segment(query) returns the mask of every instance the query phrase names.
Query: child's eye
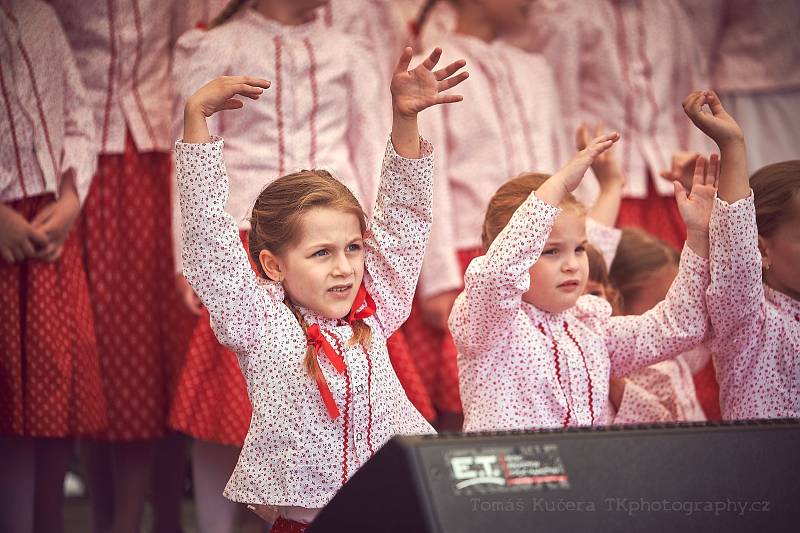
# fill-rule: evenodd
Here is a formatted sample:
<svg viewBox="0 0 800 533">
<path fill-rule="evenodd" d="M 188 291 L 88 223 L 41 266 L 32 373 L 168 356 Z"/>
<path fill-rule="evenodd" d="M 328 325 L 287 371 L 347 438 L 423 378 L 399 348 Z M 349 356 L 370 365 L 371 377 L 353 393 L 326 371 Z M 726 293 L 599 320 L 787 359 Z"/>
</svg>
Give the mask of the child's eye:
<svg viewBox="0 0 800 533">
<path fill-rule="evenodd" d="M 558 249 L 556 248 L 550 248 L 552 249 L 547 249 L 542 252 L 542 255 L 557 255 L 558 251 Z"/>
<path fill-rule="evenodd" d="M 574 249 L 576 250 L 574 251 L 581 253 L 585 252 L 586 251 L 586 247 L 584 245 L 580 245 Z"/>
<path fill-rule="evenodd" d="M 360 250 L 361 249 L 361 245 L 357 243 L 353 243 L 349 245 L 348 244 L 347 251 L 352 252 L 356 252 Z"/>
<path fill-rule="evenodd" d="M 598 290 L 594 290 L 589 292 L 590 296 L 591 295 L 600 297 L 601 295 L 600 291 Z"/>
<path fill-rule="evenodd" d="M 313 253 L 311 257 L 322 257 L 329 254 L 327 249 L 321 249 Z"/>
</svg>

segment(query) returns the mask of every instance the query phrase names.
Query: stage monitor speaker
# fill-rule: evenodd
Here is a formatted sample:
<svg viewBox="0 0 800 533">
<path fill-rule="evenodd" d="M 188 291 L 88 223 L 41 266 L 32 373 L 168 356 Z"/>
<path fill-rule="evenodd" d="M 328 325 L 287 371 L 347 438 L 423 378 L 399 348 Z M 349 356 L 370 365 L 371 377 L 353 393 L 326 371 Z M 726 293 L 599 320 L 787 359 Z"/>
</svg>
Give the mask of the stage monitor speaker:
<svg viewBox="0 0 800 533">
<path fill-rule="evenodd" d="M 603 428 L 393 438 L 347 482 L 310 526 L 310 533 L 372 532 L 437 533 L 571 532 L 584 531 L 623 532 L 796 532 L 800 531 L 800 419 L 785 420 L 643 426 L 615 426 Z"/>
</svg>

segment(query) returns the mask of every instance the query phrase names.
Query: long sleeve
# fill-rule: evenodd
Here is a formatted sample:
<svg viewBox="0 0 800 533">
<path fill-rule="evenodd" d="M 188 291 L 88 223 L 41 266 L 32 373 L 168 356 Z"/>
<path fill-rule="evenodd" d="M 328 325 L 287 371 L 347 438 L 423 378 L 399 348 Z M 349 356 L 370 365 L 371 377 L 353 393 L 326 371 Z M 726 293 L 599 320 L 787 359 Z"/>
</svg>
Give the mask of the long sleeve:
<svg viewBox="0 0 800 533">
<path fill-rule="evenodd" d="M 665 422 L 673 422 L 678 421 L 677 407 L 674 402 L 663 402 L 658 395 L 636 381 L 625 379 L 625 388 L 620 406 L 613 419 L 614 425 Z M 663 389 L 669 386 L 669 380 L 667 376 L 651 370 L 651 366 L 641 371 L 641 378 L 647 380 L 648 385 Z"/>
<path fill-rule="evenodd" d="M 603 258 L 608 269 L 610 268 L 617 251 L 622 234 L 620 229 L 604 225 L 589 217 L 586 217 L 587 237 L 591 245 L 599 251 Z"/>
<path fill-rule="evenodd" d="M 421 156 L 417 159 L 406 159 L 396 153 L 391 140 L 387 144 L 373 216 L 370 225 L 370 236 L 365 243 L 366 254 L 365 263 L 366 268 L 365 281 L 366 288 L 376 303 L 377 313 L 387 337 L 399 328 L 407 318 L 410 311 L 415 289 L 430 232 L 432 203 L 433 145 L 421 138 Z"/>
<path fill-rule="evenodd" d="M 210 313 L 212 326 L 220 342 L 239 354 L 246 352 L 262 338 L 264 325 L 277 314 L 277 306 L 282 304 L 268 295 L 266 286 L 260 286 L 238 237 L 238 228 L 234 220 L 224 209 L 228 196 L 228 177 L 222 156 L 223 140 L 216 137 L 211 143 L 198 144 L 176 143 L 175 151 L 181 210 L 183 221 L 183 273 Z"/>
<path fill-rule="evenodd" d="M 172 117 L 173 138 L 180 138 L 183 125 L 183 110 L 188 98 L 204 84 L 227 71 L 227 62 L 219 60 L 206 36 L 208 32 L 198 29 L 186 32 L 176 43 L 174 51 L 172 73 L 172 84 L 175 94 L 173 98 Z M 177 170 L 174 164 L 172 180 L 172 239 L 176 272 L 182 272 L 182 249 L 183 241 L 182 228 L 183 224 L 177 187 Z M 207 120 L 209 129 L 224 138 L 226 133 L 218 113 Z"/>
<path fill-rule="evenodd" d="M 758 248 L 758 239 L 753 196 L 751 192 L 751 196 L 731 204 L 717 198 L 713 209 L 710 226 L 710 244 L 711 280 L 706 296 L 710 319 L 715 334 L 711 349 L 715 356 L 718 376 L 732 376 L 736 374 L 735 367 L 747 367 L 749 363 L 736 356 L 745 353 L 757 354 L 758 350 L 749 349 L 753 343 L 758 343 L 765 324 L 766 310 L 765 295 L 762 281 L 761 258 Z"/>
<path fill-rule="evenodd" d="M 464 292 L 457 298 L 450 317 L 449 326 L 460 354 L 467 356 L 486 352 L 490 346 L 497 345 L 499 337 L 508 335 L 511 331 L 510 326 L 522 303 L 522 295 L 529 289 L 530 283 L 529 269 L 538 259 L 560 210 L 540 200 L 532 193 L 528 198 L 515 212 L 508 224 L 496 238 L 485 255 L 474 260 L 466 271 Z"/>
<path fill-rule="evenodd" d="M 63 80 L 65 109 L 64 132 L 61 167 L 62 173 L 70 168 L 75 170 L 75 184 L 80 202 L 83 203 L 89 190 L 90 184 L 97 167 L 97 159 L 100 147 L 93 116 L 91 104 L 67 40 L 62 31 L 58 38 L 62 41 L 65 52 L 63 59 L 64 76 Z"/>
<path fill-rule="evenodd" d="M 457 256 L 455 222 L 455 216 L 453 212 L 451 184 L 447 174 L 449 156 L 448 152 L 446 115 L 448 111 L 446 107 L 437 107 L 427 111 L 420 119 L 421 131 L 439 148 L 434 163 L 433 194 L 433 221 L 430 240 L 421 271 L 419 293 L 422 298 L 428 298 L 444 292 L 461 289 L 462 284 L 462 270 Z"/>
<path fill-rule="evenodd" d="M 607 346 L 611 362 L 611 377 L 623 377 L 638 369 L 675 356 L 693 348 L 704 340 L 709 331 L 705 295 L 709 282 L 709 261 L 698 256 L 686 245 L 681 256 L 679 271 L 664 300 L 642 315 L 614 317 L 608 318 L 607 333 Z"/>
</svg>

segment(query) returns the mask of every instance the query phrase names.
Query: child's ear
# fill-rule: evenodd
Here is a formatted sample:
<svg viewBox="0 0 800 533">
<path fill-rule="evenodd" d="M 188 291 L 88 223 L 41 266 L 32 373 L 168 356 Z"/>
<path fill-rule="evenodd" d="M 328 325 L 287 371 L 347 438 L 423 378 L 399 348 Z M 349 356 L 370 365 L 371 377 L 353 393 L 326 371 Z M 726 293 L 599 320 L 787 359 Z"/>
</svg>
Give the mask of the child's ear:
<svg viewBox="0 0 800 533">
<path fill-rule="evenodd" d="M 267 249 L 262 249 L 259 253 L 259 262 L 266 275 L 272 280 L 278 282 L 282 282 L 284 278 L 284 272 L 280 259 Z"/>
<path fill-rule="evenodd" d="M 758 238 L 758 247 L 761 254 L 762 260 L 762 268 L 768 271 L 771 265 L 771 260 L 769 250 L 769 244 L 763 236 L 759 235 Z"/>
</svg>

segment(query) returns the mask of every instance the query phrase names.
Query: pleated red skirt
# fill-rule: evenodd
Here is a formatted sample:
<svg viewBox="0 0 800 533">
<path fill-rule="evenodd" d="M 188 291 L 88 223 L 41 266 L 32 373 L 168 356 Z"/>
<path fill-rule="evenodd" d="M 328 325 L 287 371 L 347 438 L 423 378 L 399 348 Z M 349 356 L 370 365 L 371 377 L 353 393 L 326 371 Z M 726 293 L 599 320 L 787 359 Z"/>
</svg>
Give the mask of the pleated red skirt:
<svg viewBox="0 0 800 533">
<path fill-rule="evenodd" d="M 84 235 L 83 252 L 94 314 L 98 349 L 109 416 L 109 429 L 95 437 L 115 441 L 158 438 L 164 434 L 176 375 L 188 341 L 189 315 L 180 304 L 175 286 L 170 223 L 171 218 L 170 153 L 139 153 L 128 134 L 124 154 L 100 155 L 97 172 L 85 203 L 83 223 Z"/>
<path fill-rule="evenodd" d="M 65 243 L 61 257 L 54 264 L 33 260 L 9 264 L 0 259 L 0 434 L 37 437 L 68 437 L 94 433 L 107 427 L 107 419 L 88 289 L 80 251 L 81 228 L 76 224 Z M 30 221 L 39 210 L 54 200 L 52 193 L 16 201 L 7 205 Z"/>
</svg>

